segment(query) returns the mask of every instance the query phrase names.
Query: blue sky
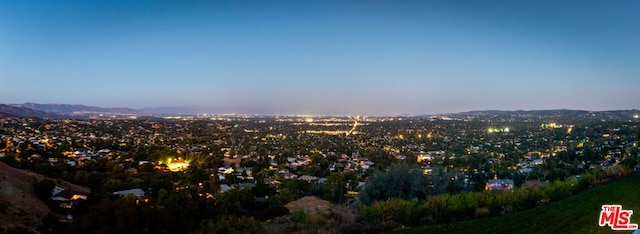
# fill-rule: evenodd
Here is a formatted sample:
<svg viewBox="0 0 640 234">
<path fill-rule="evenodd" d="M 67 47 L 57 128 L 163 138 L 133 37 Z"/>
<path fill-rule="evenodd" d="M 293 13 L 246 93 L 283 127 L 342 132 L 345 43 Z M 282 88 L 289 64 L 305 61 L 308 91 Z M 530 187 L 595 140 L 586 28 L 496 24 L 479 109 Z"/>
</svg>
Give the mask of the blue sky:
<svg viewBox="0 0 640 234">
<path fill-rule="evenodd" d="M 20 103 L 24 102 L 80 104 L 110 107 L 128 107 L 197 106 L 209 111 L 274 114 L 347 114 L 370 115 L 427 114 L 493 109 L 508 110 L 555 109 L 559 108 L 597 110 L 640 109 L 640 18 L 638 1 L 185 1 L 1 1 L 0 6 L 0 103 Z"/>
</svg>

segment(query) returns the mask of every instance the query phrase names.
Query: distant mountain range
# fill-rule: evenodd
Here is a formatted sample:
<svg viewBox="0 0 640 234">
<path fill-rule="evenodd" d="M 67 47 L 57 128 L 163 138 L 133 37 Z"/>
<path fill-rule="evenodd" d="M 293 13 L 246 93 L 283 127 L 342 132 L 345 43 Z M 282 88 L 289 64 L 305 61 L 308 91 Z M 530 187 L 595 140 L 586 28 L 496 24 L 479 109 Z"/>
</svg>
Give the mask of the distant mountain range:
<svg viewBox="0 0 640 234">
<path fill-rule="evenodd" d="M 108 108 L 82 105 L 62 104 L 50 104 L 28 103 L 24 103 L 22 104 L 0 104 L 0 117 L 26 117 L 52 119 L 63 118 L 86 118 L 94 116 L 121 116 L 134 115 L 139 116 L 162 115 L 189 115 L 198 113 L 204 107 L 163 107 L 138 109 L 126 108 Z"/>
<path fill-rule="evenodd" d="M 4 117 L 17 117 L 36 118 L 53 119 L 66 117 L 63 115 L 57 114 L 36 110 L 31 109 L 31 108 L 15 106 L 0 104 L 0 114 Z"/>
<path fill-rule="evenodd" d="M 568 121 L 578 120 L 589 121 L 615 120 L 620 121 L 625 121 L 631 118 L 638 118 L 640 111 L 635 109 L 631 110 L 619 110 L 597 111 L 578 110 L 558 109 L 553 110 L 520 110 L 510 111 L 496 110 L 474 111 L 443 115 L 455 118 L 472 118 L 482 116 L 486 118 L 489 117 L 496 117 L 504 120 L 516 118 L 526 118 L 530 120 L 556 119 Z"/>
<path fill-rule="evenodd" d="M 166 107 L 135 109 L 127 108 L 108 108 L 82 105 L 25 103 L 21 104 L 0 104 L 0 117 L 24 117 L 49 119 L 70 118 L 86 118 L 98 116 L 128 116 L 132 115 L 139 116 L 166 115 L 189 115 L 206 112 L 210 113 L 214 111 L 201 111 L 210 108 L 200 107 Z M 473 118 L 477 116 L 511 117 L 536 116 L 537 118 L 558 117 L 565 119 L 590 119 L 594 120 L 609 119 L 628 119 L 629 117 L 638 115 L 640 111 L 636 110 L 596 111 L 557 109 L 555 110 L 517 110 L 513 111 L 495 110 L 470 111 L 466 112 L 445 114 L 441 114 L 436 116 L 447 116 L 455 118 Z M 223 112 L 229 108 L 215 108 L 219 112 Z"/>
<path fill-rule="evenodd" d="M 18 107 L 23 107 L 39 111 L 57 114 L 64 115 L 69 115 L 73 116 L 91 114 L 101 113 L 110 114 L 140 114 L 143 112 L 138 110 L 127 108 L 107 108 L 91 106 L 80 105 L 62 104 L 49 104 L 27 103 L 22 104 L 11 104 L 11 106 Z"/>
<path fill-rule="evenodd" d="M 495 116 L 504 115 L 559 115 L 588 115 L 609 114 L 613 114 L 620 113 L 625 114 L 638 113 L 638 110 L 616 110 L 596 111 L 580 110 L 558 109 L 553 109 L 551 110 L 516 110 L 512 111 L 496 110 L 472 111 L 458 113 L 455 115 L 476 115 L 480 114 L 489 115 L 497 115 Z"/>
<path fill-rule="evenodd" d="M 523 115 L 530 114 L 541 115 L 564 114 L 570 113 L 579 114 L 585 114 L 593 111 L 578 110 L 560 109 L 555 109 L 551 110 L 515 110 L 511 111 L 499 110 L 481 110 L 462 112 L 457 114 L 466 115 L 482 114 L 499 115 L 509 115 L 518 114 Z"/>
</svg>

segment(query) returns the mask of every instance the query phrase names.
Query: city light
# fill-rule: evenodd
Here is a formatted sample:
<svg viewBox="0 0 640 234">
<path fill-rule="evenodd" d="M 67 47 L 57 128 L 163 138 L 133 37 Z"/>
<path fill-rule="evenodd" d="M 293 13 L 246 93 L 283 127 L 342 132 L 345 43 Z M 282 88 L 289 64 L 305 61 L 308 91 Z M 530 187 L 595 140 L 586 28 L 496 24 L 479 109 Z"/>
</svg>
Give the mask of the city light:
<svg viewBox="0 0 640 234">
<path fill-rule="evenodd" d="M 171 158 L 169 158 L 165 161 L 161 160 L 157 163 L 162 164 L 166 164 L 167 167 L 170 171 L 175 172 L 183 171 L 189 168 L 190 162 L 189 160 L 182 160 L 182 158 L 175 160 Z"/>
<path fill-rule="evenodd" d="M 167 164 L 168 169 L 173 172 L 177 172 L 187 170 L 189 166 L 189 163 L 187 162 L 173 162 L 175 163 L 171 163 Z"/>
<path fill-rule="evenodd" d="M 510 131 L 509 127 L 504 127 L 506 128 L 488 128 L 488 133 L 492 133 L 503 132 L 508 133 Z"/>
</svg>

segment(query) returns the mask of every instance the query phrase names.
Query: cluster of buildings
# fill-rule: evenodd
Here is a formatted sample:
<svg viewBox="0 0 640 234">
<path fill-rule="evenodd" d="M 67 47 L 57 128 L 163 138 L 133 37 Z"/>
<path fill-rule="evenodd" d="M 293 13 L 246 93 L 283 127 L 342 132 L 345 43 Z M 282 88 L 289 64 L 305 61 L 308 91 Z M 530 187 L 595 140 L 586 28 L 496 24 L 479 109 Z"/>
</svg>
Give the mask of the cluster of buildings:
<svg viewBox="0 0 640 234">
<path fill-rule="evenodd" d="M 544 165 L 549 159 L 558 158 L 571 169 L 586 170 L 616 163 L 637 152 L 637 144 L 634 137 L 639 130 L 637 121 L 568 122 L 553 123 L 564 119 L 541 120 L 529 115 L 503 117 L 475 115 L 469 117 L 446 117 L 370 118 L 290 116 L 267 117 L 263 116 L 221 116 L 210 118 L 102 120 L 44 120 L 21 118 L 1 118 L 0 157 L 12 156 L 19 160 L 47 162 L 52 165 L 63 164 L 73 167 L 81 167 L 87 162 L 104 158 L 115 162 L 125 170 L 138 174 L 142 165 L 148 164 L 160 171 L 179 172 L 188 169 L 191 163 L 187 155 L 218 158 L 224 164 L 211 172 L 221 180 L 221 190 L 245 186 L 254 182 L 255 173 L 261 173 L 269 184 L 275 186 L 282 180 L 293 179 L 322 182 L 330 173 L 356 172 L 360 183 L 364 183 L 370 171 L 382 170 L 393 163 L 404 162 L 422 166 L 426 175 L 436 166 L 454 172 L 453 180 L 459 180 L 472 185 L 481 178 L 495 178 L 487 180 L 486 189 L 508 190 L 514 187 L 513 173 L 538 176 L 530 180 L 544 180 Z M 122 191 L 123 194 L 143 195 L 144 190 Z"/>
</svg>

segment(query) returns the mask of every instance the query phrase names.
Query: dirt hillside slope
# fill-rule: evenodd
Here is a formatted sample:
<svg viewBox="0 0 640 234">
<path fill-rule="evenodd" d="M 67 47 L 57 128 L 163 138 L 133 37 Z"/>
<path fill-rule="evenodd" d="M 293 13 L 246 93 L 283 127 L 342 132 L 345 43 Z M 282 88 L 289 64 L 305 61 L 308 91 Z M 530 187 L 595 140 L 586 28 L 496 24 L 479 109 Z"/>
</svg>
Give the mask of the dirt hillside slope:
<svg viewBox="0 0 640 234">
<path fill-rule="evenodd" d="M 11 167 L 0 161 L 0 228 L 5 229 L 10 227 L 21 226 L 30 228 L 40 226 L 42 222 L 43 217 L 50 213 L 49 207 L 35 195 L 33 188 L 34 183 L 41 180 L 46 177 L 35 173 Z M 80 192 L 90 193 L 89 188 L 72 184 L 64 181 L 54 180 L 59 187 L 66 189 L 70 188 Z"/>
</svg>

